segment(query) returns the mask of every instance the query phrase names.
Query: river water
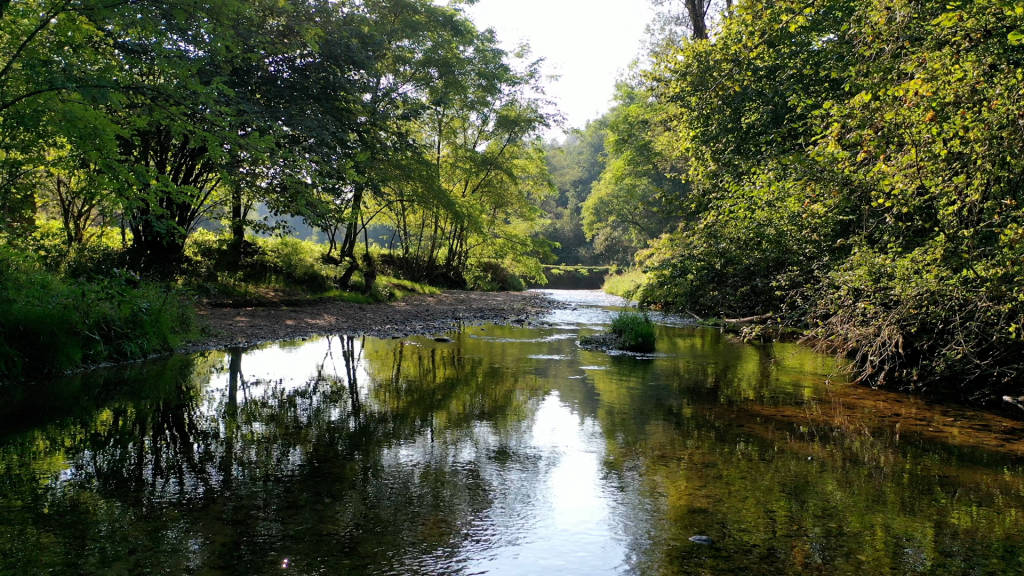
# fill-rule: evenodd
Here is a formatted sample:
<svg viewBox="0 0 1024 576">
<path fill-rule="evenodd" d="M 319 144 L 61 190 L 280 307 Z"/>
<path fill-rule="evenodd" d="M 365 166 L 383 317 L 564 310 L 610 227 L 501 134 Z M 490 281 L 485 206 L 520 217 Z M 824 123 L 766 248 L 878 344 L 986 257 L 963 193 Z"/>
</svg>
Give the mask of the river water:
<svg viewBox="0 0 1024 576">
<path fill-rule="evenodd" d="M 671 316 L 659 316 L 657 353 L 641 356 L 580 350 L 575 340 L 603 328 L 623 302 L 599 292 L 549 292 L 568 305 L 533 327 L 469 326 L 442 343 L 426 337 L 385 340 L 336 336 L 163 360 L 10 392 L 0 429 L 0 574 L 460 574 L 859 574 L 1024 574 L 1024 427 L 1021 422 L 846 384 L 833 360 L 792 344 L 753 346 Z"/>
</svg>

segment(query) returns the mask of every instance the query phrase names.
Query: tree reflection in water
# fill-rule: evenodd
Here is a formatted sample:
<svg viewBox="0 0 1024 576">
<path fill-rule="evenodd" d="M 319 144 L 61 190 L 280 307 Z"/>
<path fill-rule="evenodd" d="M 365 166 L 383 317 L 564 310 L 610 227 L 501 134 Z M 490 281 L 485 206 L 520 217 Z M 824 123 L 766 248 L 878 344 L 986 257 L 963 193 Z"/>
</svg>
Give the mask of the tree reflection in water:
<svg viewBox="0 0 1024 576">
<path fill-rule="evenodd" d="M 304 574 L 444 574 L 541 572 L 526 554 L 539 549 L 568 573 L 585 569 L 584 536 L 614 555 L 603 570 L 647 574 L 1011 573 L 1024 570 L 1024 491 L 1018 426 L 999 420 L 825 382 L 834 368 L 828 360 L 791 346 L 753 347 L 733 343 L 716 332 L 661 328 L 658 358 L 640 359 L 580 351 L 554 329 L 494 328 L 465 330 L 450 345 L 419 338 L 392 341 L 339 337 L 208 354 L 71 379 L 48 389 L 52 402 L 34 401 L 35 412 L 5 421 L 0 451 L 0 573 L 141 574 L 278 574 L 286 557 L 291 571 Z M 544 514 L 591 504 L 610 510 L 608 517 L 579 534 L 557 532 L 567 522 Z M 715 545 L 703 547 L 688 540 L 694 534 L 710 535 Z"/>
<path fill-rule="evenodd" d="M 389 566 L 403 573 L 432 573 L 457 560 L 460 541 L 471 524 L 490 504 L 489 490 L 472 458 L 451 466 L 477 441 L 450 426 L 454 421 L 470 426 L 512 411 L 506 401 L 517 397 L 511 390 L 467 401 L 484 380 L 454 350 L 427 350 L 405 343 L 377 342 L 370 353 L 392 371 L 368 389 L 372 409 L 364 410 L 359 381 L 368 376 L 360 363 L 366 340 L 342 337 L 325 339 L 321 358 L 310 367 L 297 365 L 288 377 L 266 378 L 245 374 L 246 351 L 234 349 L 188 362 L 154 368 L 152 373 L 130 375 L 132 386 L 146 388 L 138 397 L 114 402 L 85 416 L 63 419 L 7 439 L 2 448 L 4 482 L 0 502 L 18 512 L 3 519 L 2 565 L 31 571 L 56 567 L 72 572 L 133 573 L 205 569 L 227 573 L 264 573 L 288 556 L 291 565 L 360 571 Z M 122 386 L 108 377 L 100 386 Z M 434 426 L 445 421 L 443 434 Z"/>
</svg>

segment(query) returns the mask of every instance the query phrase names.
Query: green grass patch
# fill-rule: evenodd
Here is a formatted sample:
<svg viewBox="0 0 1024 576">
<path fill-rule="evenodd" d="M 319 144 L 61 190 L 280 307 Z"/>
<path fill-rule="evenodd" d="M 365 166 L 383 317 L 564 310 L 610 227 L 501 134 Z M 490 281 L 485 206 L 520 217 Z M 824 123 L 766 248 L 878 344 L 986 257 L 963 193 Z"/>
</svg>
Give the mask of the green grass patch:
<svg viewBox="0 0 1024 576">
<path fill-rule="evenodd" d="M 497 291 L 522 291 L 526 289 L 526 285 L 522 277 L 513 270 L 504 262 L 496 260 L 481 260 L 471 262 L 465 273 L 467 289 L 492 292 Z"/>
<path fill-rule="evenodd" d="M 655 351 L 655 333 L 654 324 L 645 313 L 640 313 L 625 311 L 618 314 L 613 320 L 611 326 L 611 332 L 617 336 L 622 349 L 635 352 L 649 353 Z"/>
<path fill-rule="evenodd" d="M 635 299 L 639 296 L 639 292 L 646 280 L 646 276 L 642 271 L 633 269 L 619 274 L 608 275 L 605 279 L 602 290 L 607 293 L 630 299 Z"/>
<path fill-rule="evenodd" d="M 381 290 L 386 287 L 390 290 L 391 300 L 400 300 L 410 294 L 437 294 L 441 293 L 441 289 L 421 283 L 387 276 L 378 276 L 376 282 L 376 289 Z"/>
<path fill-rule="evenodd" d="M 441 291 L 428 285 L 381 274 L 373 274 L 373 286 L 366 290 L 363 269 L 356 270 L 348 280 L 347 289 L 343 290 L 341 284 L 348 263 L 325 257 L 328 246 L 311 241 L 285 237 L 264 238 L 248 236 L 241 262 L 230 263 L 230 238 L 201 230 L 195 234 L 186 248 L 188 259 L 183 285 L 198 296 L 216 304 L 266 306 L 284 303 L 297 304 L 307 301 L 330 299 L 359 303 L 385 302 L 401 299 L 410 294 L 429 294 Z M 374 251 L 374 262 L 380 261 L 381 251 Z M 366 266 L 365 258 L 360 257 L 360 266 Z"/>
</svg>

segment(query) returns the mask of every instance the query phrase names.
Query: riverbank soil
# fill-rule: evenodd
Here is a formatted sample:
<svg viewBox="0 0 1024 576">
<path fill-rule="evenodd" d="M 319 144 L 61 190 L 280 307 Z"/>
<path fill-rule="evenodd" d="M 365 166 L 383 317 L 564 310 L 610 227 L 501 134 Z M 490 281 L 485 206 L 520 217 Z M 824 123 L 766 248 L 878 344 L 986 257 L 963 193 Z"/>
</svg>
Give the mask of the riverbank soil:
<svg viewBox="0 0 1024 576">
<path fill-rule="evenodd" d="M 364 304 L 327 300 L 297 305 L 232 308 L 200 305 L 197 310 L 200 321 L 205 326 L 205 336 L 183 348 L 182 352 L 252 345 L 263 342 L 337 333 L 391 338 L 417 334 L 442 334 L 462 324 L 507 323 L 526 323 L 532 318 L 557 306 L 554 301 L 540 294 L 527 292 L 486 292 L 446 291 L 439 294 L 413 294 L 396 303 Z"/>
</svg>

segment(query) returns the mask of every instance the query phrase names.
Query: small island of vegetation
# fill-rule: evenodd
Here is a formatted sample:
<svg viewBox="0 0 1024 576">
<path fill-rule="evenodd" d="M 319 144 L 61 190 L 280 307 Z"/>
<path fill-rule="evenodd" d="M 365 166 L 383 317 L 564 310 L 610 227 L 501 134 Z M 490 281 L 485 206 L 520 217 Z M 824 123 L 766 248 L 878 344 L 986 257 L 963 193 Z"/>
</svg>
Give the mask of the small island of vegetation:
<svg viewBox="0 0 1024 576">
<path fill-rule="evenodd" d="M 581 347 L 608 350 L 614 350 L 641 353 L 651 353 L 655 351 L 656 338 L 654 324 L 646 313 L 624 311 L 618 313 L 612 320 L 609 333 L 586 336 L 582 337 L 579 342 Z"/>
</svg>

